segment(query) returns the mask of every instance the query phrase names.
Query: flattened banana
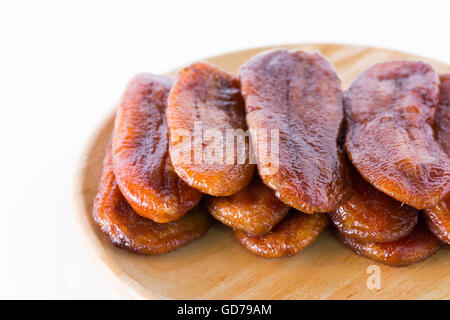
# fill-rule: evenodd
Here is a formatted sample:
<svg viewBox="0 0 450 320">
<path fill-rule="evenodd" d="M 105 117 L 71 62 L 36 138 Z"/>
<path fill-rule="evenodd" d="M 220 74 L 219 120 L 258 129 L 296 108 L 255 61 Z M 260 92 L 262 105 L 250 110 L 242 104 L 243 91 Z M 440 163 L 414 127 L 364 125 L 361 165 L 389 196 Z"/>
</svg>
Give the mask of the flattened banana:
<svg viewBox="0 0 450 320">
<path fill-rule="evenodd" d="M 165 114 L 168 94 L 172 83 L 170 78 L 148 74 L 141 74 L 134 77 L 130 82 L 124 93 L 116 114 L 115 125 L 115 132 L 113 138 L 113 156 L 114 172 L 120 189 L 128 202 L 139 215 L 151 219 L 156 222 L 163 223 L 176 220 L 197 205 L 201 198 L 201 193 L 190 187 L 178 178 L 172 166 L 168 152 L 168 137 Z"/>
<path fill-rule="evenodd" d="M 172 251 L 197 239 L 206 233 L 212 223 L 212 219 L 204 207 L 196 207 L 176 221 L 167 223 L 156 223 L 137 214 L 127 202 L 119 189 L 113 172 L 111 147 L 108 145 L 103 166 L 103 170 L 98 193 L 95 200 L 93 208 L 93 215 L 94 219 L 104 233 L 108 235 L 114 245 L 136 252 L 143 254 L 156 255 L 165 253 Z"/>
</svg>

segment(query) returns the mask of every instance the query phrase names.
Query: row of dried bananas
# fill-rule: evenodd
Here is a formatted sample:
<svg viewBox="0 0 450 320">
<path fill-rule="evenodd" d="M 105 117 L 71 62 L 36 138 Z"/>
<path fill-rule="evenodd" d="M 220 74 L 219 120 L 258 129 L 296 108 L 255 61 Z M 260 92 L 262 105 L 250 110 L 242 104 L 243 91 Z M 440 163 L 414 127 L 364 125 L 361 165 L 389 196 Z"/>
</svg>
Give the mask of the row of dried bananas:
<svg viewBox="0 0 450 320">
<path fill-rule="evenodd" d="M 107 150 L 99 189 L 94 205 L 94 219 L 115 245 L 145 254 L 162 254 L 189 243 L 205 234 L 215 219 L 233 228 L 234 237 L 248 250 L 265 257 L 293 256 L 314 241 L 332 221 L 339 239 L 357 253 L 390 265 L 401 266 L 421 261 L 435 253 L 443 242 L 450 245 L 450 75 L 438 76 L 429 64 L 419 61 L 390 61 L 374 65 L 359 75 L 344 95 L 334 67 L 319 53 L 279 49 L 262 53 L 253 57 L 240 68 L 239 77 L 204 62 L 195 63 L 181 70 L 175 79 L 142 73 L 130 81 L 117 110 L 114 132 Z"/>
</svg>

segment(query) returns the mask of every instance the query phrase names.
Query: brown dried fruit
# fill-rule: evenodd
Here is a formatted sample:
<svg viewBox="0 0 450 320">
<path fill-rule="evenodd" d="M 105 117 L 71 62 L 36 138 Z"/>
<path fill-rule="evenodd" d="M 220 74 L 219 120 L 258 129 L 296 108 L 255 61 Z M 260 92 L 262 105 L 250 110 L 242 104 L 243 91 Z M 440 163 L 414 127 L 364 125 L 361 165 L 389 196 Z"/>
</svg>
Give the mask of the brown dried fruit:
<svg viewBox="0 0 450 320">
<path fill-rule="evenodd" d="M 167 223 L 156 223 L 137 214 L 127 202 L 119 189 L 113 172 L 111 147 L 108 146 L 103 166 L 103 171 L 100 183 L 99 190 L 94 203 L 93 212 L 94 219 L 101 229 L 104 232 L 109 236 L 114 245 L 121 247 L 140 253 L 153 255 L 162 254 L 174 250 L 195 240 L 205 234 L 212 223 L 212 220 L 205 208 L 197 207 L 192 210 L 176 221 Z"/>
<path fill-rule="evenodd" d="M 438 100 L 439 84 L 438 76 L 430 65 L 417 61 L 389 61 L 372 66 L 357 77 L 346 94 L 345 104 L 348 127 L 345 146 L 351 160 L 363 177 L 379 190 L 402 202 L 419 209 L 427 208 L 441 201 L 450 190 L 450 159 L 434 139 L 432 125 Z"/>
<path fill-rule="evenodd" d="M 180 71 L 176 81 L 170 92 L 168 103 L 167 118 L 170 136 L 170 156 L 176 172 L 181 179 L 191 186 L 207 194 L 217 196 L 229 196 L 241 190 L 249 184 L 253 176 L 255 166 L 249 163 L 249 144 L 247 138 L 240 148 L 238 143 L 234 143 L 234 135 L 232 143 L 227 142 L 227 133 L 239 131 L 243 134 L 246 129 L 244 103 L 240 93 L 238 78 L 204 62 L 198 62 Z"/>
<path fill-rule="evenodd" d="M 440 76 L 439 106 L 436 112 L 436 116 L 434 124 L 434 129 L 437 137 L 437 141 L 444 150 L 449 156 L 450 152 L 450 74 L 444 74 Z"/>
<path fill-rule="evenodd" d="M 241 67 L 240 74 L 242 93 L 246 101 L 247 120 L 256 154 L 258 169 L 264 183 L 276 192 L 276 196 L 285 203 L 303 212 L 309 213 L 334 211 L 344 200 L 346 191 L 345 171 L 342 152 L 338 149 L 337 140 L 343 118 L 342 92 L 340 86 L 340 81 L 333 67 L 320 53 L 294 52 L 281 49 L 262 53 L 254 57 Z M 271 155 L 274 150 L 272 130 L 279 130 L 279 158 L 275 151 L 275 158 Z M 261 152 L 263 145 L 267 145 L 268 152 Z"/>
<path fill-rule="evenodd" d="M 412 232 L 418 220 L 418 211 L 414 208 L 404 205 L 374 188 L 360 176 L 356 169 L 351 168 L 352 180 L 352 195 L 348 202 L 338 208 L 335 212 L 330 214 L 331 219 L 338 230 L 346 236 L 360 241 L 371 242 L 389 242 L 401 239 Z"/>
<path fill-rule="evenodd" d="M 439 104 L 434 125 L 436 135 L 438 142 L 443 148 L 446 153 L 450 156 L 450 74 L 440 75 L 440 87 Z M 424 210 L 425 215 L 425 219 L 429 228 L 439 239 L 448 244 L 450 244 L 450 195 L 447 195 L 445 199 L 433 207 L 428 209 Z"/>
<path fill-rule="evenodd" d="M 327 226 L 329 222 L 327 215 L 322 213 L 314 214 L 305 214 L 292 209 L 290 214 L 287 216 L 267 234 L 262 236 L 252 236 L 238 230 L 234 230 L 234 234 L 238 241 L 248 250 L 258 255 L 271 258 L 285 256 L 292 256 L 296 254 L 313 242 L 322 232 Z"/>
<path fill-rule="evenodd" d="M 392 242 L 363 242 L 347 237 L 339 232 L 338 237 L 349 247 L 358 254 L 391 266 L 405 266 L 422 261 L 429 257 L 437 251 L 442 243 L 427 229 L 423 223 L 419 223 L 412 232 L 405 238 Z"/>
<path fill-rule="evenodd" d="M 241 230 L 249 234 L 256 235 L 262 235 L 267 233 L 279 222 L 284 218 L 291 208 L 278 200 L 275 196 L 273 191 L 265 186 L 256 174 L 253 181 L 245 188 L 234 195 L 226 197 L 210 197 L 206 200 L 206 204 L 209 211 L 216 219 L 233 228 Z"/>
<path fill-rule="evenodd" d="M 174 221 L 198 204 L 201 198 L 201 193 L 190 187 L 178 178 L 172 166 L 168 152 L 168 137 L 165 114 L 168 93 L 172 84 L 172 80 L 166 77 L 156 76 L 149 74 L 141 74 L 134 77 L 128 85 L 118 108 L 115 123 L 115 132 L 113 136 L 113 152 L 114 172 L 123 195 L 138 214 L 159 223 Z"/>
<path fill-rule="evenodd" d="M 424 214 L 425 220 L 428 226 L 432 233 L 442 241 L 450 245 L 450 197 L 447 198 L 431 208 L 424 210 Z"/>
</svg>

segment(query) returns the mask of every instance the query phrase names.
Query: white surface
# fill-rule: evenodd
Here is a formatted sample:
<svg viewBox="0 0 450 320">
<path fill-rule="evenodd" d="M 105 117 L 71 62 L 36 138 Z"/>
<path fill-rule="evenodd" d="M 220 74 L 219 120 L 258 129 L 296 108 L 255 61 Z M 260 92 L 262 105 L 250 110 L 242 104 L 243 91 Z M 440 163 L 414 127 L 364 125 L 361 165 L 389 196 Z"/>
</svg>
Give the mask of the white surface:
<svg viewBox="0 0 450 320">
<path fill-rule="evenodd" d="M 119 298 L 82 247 L 72 221 L 70 189 L 75 163 L 87 137 L 120 96 L 125 84 L 132 75 L 139 72 L 163 73 L 181 64 L 228 51 L 255 46 L 294 42 L 329 42 L 362 44 L 386 47 L 420 54 L 450 63 L 450 43 L 447 38 L 450 27 L 450 3 L 446 1 L 280 1 L 147 1 L 0 1 L 0 127 L 1 141 L 0 192 L 2 200 L 1 213 L 0 298 Z"/>
</svg>

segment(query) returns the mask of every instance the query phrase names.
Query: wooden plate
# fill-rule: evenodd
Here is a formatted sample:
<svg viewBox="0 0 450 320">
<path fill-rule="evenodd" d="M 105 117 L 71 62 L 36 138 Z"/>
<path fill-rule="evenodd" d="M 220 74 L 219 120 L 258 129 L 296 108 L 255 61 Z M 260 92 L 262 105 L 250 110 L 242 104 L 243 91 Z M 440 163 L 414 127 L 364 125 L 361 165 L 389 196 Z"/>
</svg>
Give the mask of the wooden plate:
<svg viewBox="0 0 450 320">
<path fill-rule="evenodd" d="M 215 226 L 201 239 L 172 253 L 160 256 L 141 256 L 113 246 L 108 239 L 97 227 L 92 218 L 92 204 L 97 190 L 105 148 L 113 127 L 113 110 L 92 136 L 83 153 L 75 177 L 73 194 L 75 218 L 85 244 L 106 273 L 110 275 L 122 293 L 132 298 L 211 299 L 358 299 L 396 298 L 403 299 L 450 298 L 449 249 L 445 247 L 425 262 L 402 268 L 388 267 L 356 255 L 339 242 L 327 231 L 316 241 L 296 256 L 289 258 L 268 259 L 257 256 L 247 251 L 234 240 L 229 229 L 221 225 Z M 346 89 L 358 73 L 374 63 L 392 59 L 420 59 L 430 62 L 438 72 L 450 72 L 450 66 L 439 62 L 405 53 L 378 48 L 335 44 L 294 44 L 279 46 L 290 49 L 318 50 L 323 53 L 336 68 Z M 265 47 L 233 52 L 204 59 L 236 74 L 240 65 L 257 53 L 274 47 Z M 373 278 L 380 275 L 380 288 L 373 287 Z M 176 70 L 168 74 L 174 75 Z"/>
</svg>

